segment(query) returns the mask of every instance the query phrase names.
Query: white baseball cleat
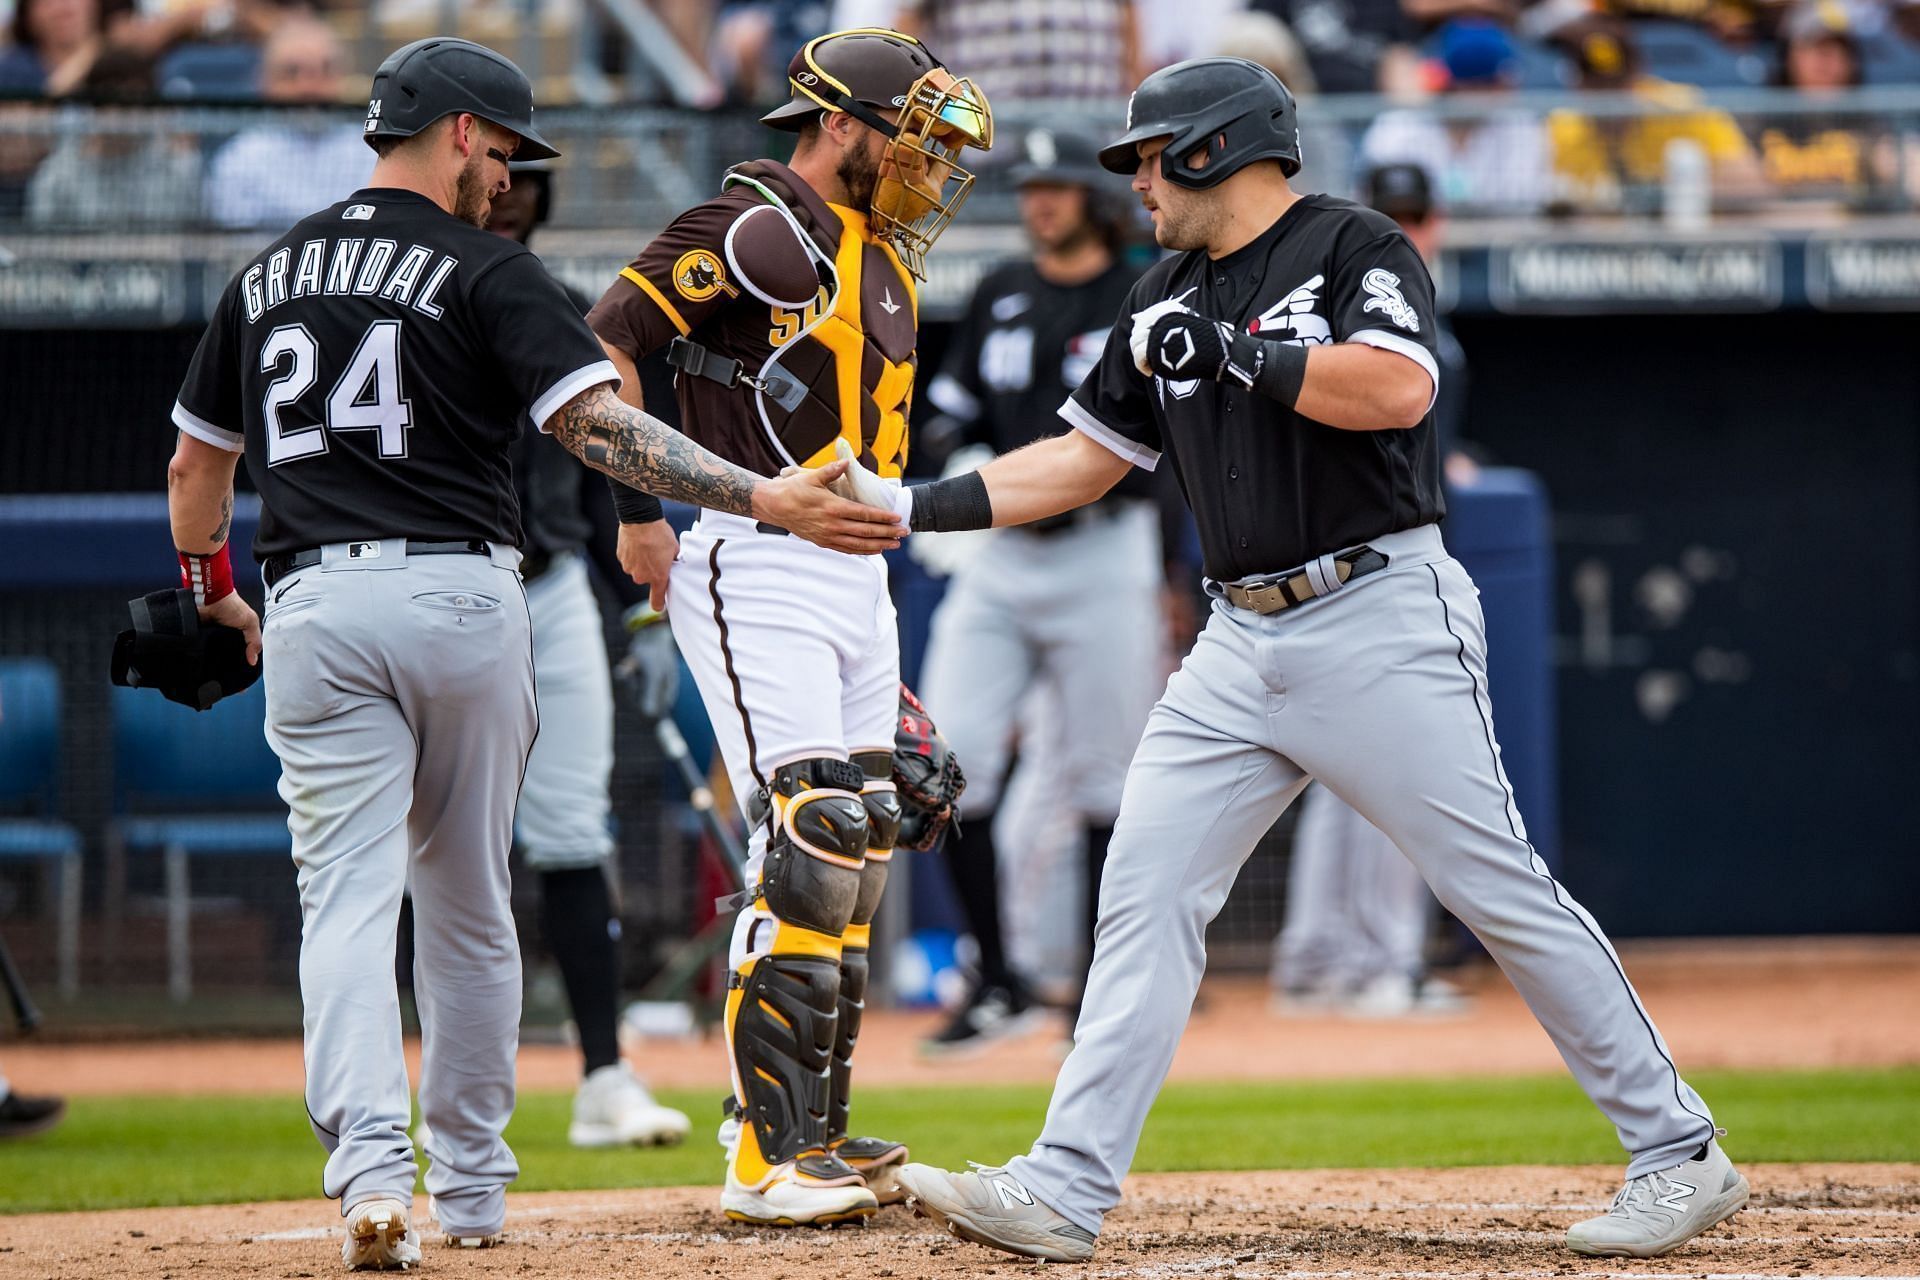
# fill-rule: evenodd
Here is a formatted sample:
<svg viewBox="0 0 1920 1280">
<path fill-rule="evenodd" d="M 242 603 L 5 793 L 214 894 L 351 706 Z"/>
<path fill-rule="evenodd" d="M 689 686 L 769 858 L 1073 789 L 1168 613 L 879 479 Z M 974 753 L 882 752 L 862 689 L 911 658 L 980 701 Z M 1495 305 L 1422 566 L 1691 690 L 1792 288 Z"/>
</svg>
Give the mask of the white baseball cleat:
<svg viewBox="0 0 1920 1280">
<path fill-rule="evenodd" d="M 759 1187 L 749 1187 L 738 1180 L 730 1164 L 720 1203 L 726 1218 L 764 1227 L 828 1226 L 865 1219 L 878 1211 L 878 1200 L 858 1173 L 836 1158 L 814 1154 L 775 1167 Z"/>
<path fill-rule="evenodd" d="M 972 1163 L 973 1172 L 953 1173 L 913 1162 L 900 1169 L 897 1178 L 911 1208 L 938 1223 L 954 1236 L 1013 1254 L 1059 1262 L 1087 1262 L 1092 1256 L 1097 1236 L 1071 1222 L 1041 1202 L 1005 1169 Z"/>
<path fill-rule="evenodd" d="M 1607 1214 L 1575 1224 L 1567 1233 L 1566 1242 L 1571 1250 L 1582 1255 L 1648 1258 L 1662 1255 L 1729 1218 L 1748 1203 L 1750 1186 L 1724 1153 L 1717 1140 L 1710 1140 L 1700 1154 L 1678 1166 L 1629 1179 L 1615 1198 Z"/>
<path fill-rule="evenodd" d="M 465 1249 L 479 1249 L 490 1248 L 500 1245 L 506 1239 L 504 1230 L 485 1233 L 458 1234 L 442 1227 L 441 1234 L 444 1244 L 449 1247 Z M 438 1223 L 439 1218 L 437 1201 L 430 1196 L 429 1203 L 430 1212 Z"/>
<path fill-rule="evenodd" d="M 627 1145 L 669 1145 L 683 1141 L 692 1127 L 686 1114 L 657 1102 L 628 1064 L 621 1062 L 598 1068 L 587 1076 L 576 1093 L 568 1138 L 574 1147 L 593 1148 Z"/>
<path fill-rule="evenodd" d="M 410 1225 L 410 1206 L 395 1198 L 376 1198 L 360 1202 L 349 1209 L 346 1215 L 346 1237 L 341 1251 L 348 1270 L 406 1270 L 419 1265 L 421 1260 L 419 1238 Z"/>
</svg>

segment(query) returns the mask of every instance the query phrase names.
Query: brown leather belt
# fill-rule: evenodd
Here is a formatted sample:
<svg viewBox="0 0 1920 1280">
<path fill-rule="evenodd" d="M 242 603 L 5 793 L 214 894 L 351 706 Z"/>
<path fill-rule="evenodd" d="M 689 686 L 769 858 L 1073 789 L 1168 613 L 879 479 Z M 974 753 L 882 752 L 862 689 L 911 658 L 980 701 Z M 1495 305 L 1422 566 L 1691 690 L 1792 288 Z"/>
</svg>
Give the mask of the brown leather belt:
<svg viewBox="0 0 1920 1280">
<path fill-rule="evenodd" d="M 1317 566 L 1308 566 L 1271 578 L 1247 584 L 1222 584 L 1223 595 L 1232 605 L 1265 615 L 1276 613 L 1326 594 L 1344 584 L 1385 568 L 1389 562 L 1387 557 L 1369 546 L 1363 546 L 1331 558 L 1331 565 L 1336 582 L 1323 589 L 1316 586 L 1316 577 L 1325 578 Z"/>
</svg>

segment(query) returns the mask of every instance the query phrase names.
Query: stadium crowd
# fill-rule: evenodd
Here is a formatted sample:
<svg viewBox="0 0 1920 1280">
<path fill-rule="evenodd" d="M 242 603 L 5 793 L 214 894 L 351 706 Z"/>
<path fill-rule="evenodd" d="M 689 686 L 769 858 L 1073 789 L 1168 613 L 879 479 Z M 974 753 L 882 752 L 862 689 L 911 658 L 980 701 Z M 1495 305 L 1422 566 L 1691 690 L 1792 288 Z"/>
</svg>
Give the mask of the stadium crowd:
<svg viewBox="0 0 1920 1280">
<path fill-rule="evenodd" d="M 955 64 L 967 66 L 1003 110 L 1034 100 L 1113 102 L 1149 71 L 1186 57 L 1232 53 L 1269 65 L 1302 97 L 1376 92 L 1391 104 L 1365 121 L 1304 110 L 1305 188 L 1352 194 L 1368 172 L 1390 163 L 1419 163 L 1455 217 L 1657 212 L 1680 196 L 1725 209 L 1813 199 L 1858 212 L 1910 207 L 1920 188 L 1920 131 L 1913 120 L 1856 108 L 1845 95 L 1857 86 L 1920 84 L 1920 0 L 1018 0 L 650 0 L 715 106 L 769 103 L 785 90 L 784 50 L 828 26 L 891 25 L 920 34 Z M 528 0 L 449 5 L 433 0 L 373 0 L 368 6 L 265 0 L 13 0 L 0 60 L 0 111 L 37 100 L 90 105 L 85 122 L 0 137 L 0 219 L 53 229 L 207 226 L 269 230 L 361 183 L 371 162 L 345 109 L 365 71 L 357 55 L 454 20 L 462 30 L 536 11 L 541 32 L 606 21 L 589 0 Z M 295 109 L 234 132 L 192 136 L 161 133 L 130 107 L 158 101 L 267 103 Z M 1720 90 L 1781 89 L 1770 109 L 1734 113 L 1708 102 Z M 658 78 L 613 76 L 635 102 L 658 98 Z M 608 45 L 603 68 L 617 73 L 631 56 Z M 1543 110 L 1539 94 L 1582 95 Z"/>
</svg>

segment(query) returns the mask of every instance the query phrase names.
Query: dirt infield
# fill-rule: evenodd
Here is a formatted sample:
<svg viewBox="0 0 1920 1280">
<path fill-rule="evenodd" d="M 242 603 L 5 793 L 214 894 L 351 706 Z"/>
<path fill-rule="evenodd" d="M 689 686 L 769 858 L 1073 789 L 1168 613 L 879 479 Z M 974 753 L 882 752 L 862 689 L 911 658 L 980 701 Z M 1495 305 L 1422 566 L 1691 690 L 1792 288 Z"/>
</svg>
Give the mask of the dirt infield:
<svg viewBox="0 0 1920 1280">
<path fill-rule="evenodd" d="M 1920 1018 L 1889 1016 L 1890 1011 L 1920 1009 L 1920 938 L 1641 942 L 1621 947 L 1624 963 L 1680 1061 L 1690 1070 L 1865 1067 L 1920 1064 Z M 1264 983 L 1248 978 L 1209 980 L 1172 1070 L 1174 1080 L 1309 1079 L 1394 1076 L 1530 1074 L 1563 1071 L 1558 1054 L 1506 980 L 1489 964 L 1462 977 L 1477 999 L 1466 1015 L 1437 1021 L 1359 1022 L 1334 1018 L 1277 1018 L 1268 1011 Z M 299 1041 L 293 1040 L 8 1044 L 1 1060 L 17 1087 L 79 1095 L 109 1093 L 298 1093 L 304 1083 Z M 862 1027 L 860 1058 L 863 1081 L 889 1084 L 1050 1083 L 1058 1071 L 1061 1028 L 1054 1027 L 977 1059 L 928 1063 L 915 1048 L 940 1018 L 936 1013 L 873 1011 Z M 726 1089 L 724 1054 L 716 1041 L 646 1041 L 633 1057 L 657 1087 Z M 520 1053 L 520 1086 L 527 1089 L 568 1089 L 577 1082 L 578 1055 L 563 1045 L 529 1045 Z"/>
<path fill-rule="evenodd" d="M 1603 1209 L 1618 1176 L 1618 1167 L 1150 1175 L 1130 1180 L 1126 1204 L 1110 1218 L 1094 1263 L 1065 1274 L 1086 1277 L 1237 1277 L 1243 1280 L 1394 1276 L 1415 1278 L 1687 1275 L 1758 1280 L 1803 1276 L 1914 1276 L 1920 1272 L 1920 1166 L 1858 1164 L 1749 1166 L 1756 1199 L 1739 1217 L 1663 1259 L 1646 1262 L 1575 1258 L 1560 1243 L 1568 1223 Z M 1031 1274 L 1033 1266 L 950 1238 L 900 1208 L 885 1210 L 869 1227 L 824 1231 L 755 1231 L 719 1220 L 712 1189 L 529 1194 L 514 1197 L 507 1242 L 495 1251 L 455 1253 L 429 1240 L 425 1271 L 438 1276 L 560 1277 L 618 1275 L 683 1280 L 713 1276 L 947 1278 Z M 327 1277 L 339 1273 L 339 1220 L 333 1204 L 313 1202 L 0 1219 L 0 1275 L 51 1279 Z"/>
</svg>

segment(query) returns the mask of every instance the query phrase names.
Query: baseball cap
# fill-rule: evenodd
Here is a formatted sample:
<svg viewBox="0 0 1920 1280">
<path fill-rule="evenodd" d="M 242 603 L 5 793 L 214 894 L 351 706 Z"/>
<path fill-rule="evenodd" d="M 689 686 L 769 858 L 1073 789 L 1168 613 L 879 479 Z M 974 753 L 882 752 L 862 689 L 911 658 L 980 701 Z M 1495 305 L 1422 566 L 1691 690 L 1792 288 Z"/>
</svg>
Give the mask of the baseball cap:
<svg viewBox="0 0 1920 1280">
<path fill-rule="evenodd" d="M 1394 163 L 1376 167 L 1366 174 L 1362 183 L 1362 193 L 1368 206 L 1387 216 L 1408 221 L 1422 221 L 1433 213 L 1435 203 L 1428 174 L 1420 165 L 1411 163 Z"/>
<path fill-rule="evenodd" d="M 1816 0 L 1816 2 L 1801 5 L 1790 12 L 1782 24 L 1782 34 L 1789 43 L 1823 39 L 1833 39 L 1852 44 L 1857 42 L 1858 33 L 1846 6 L 1834 0 Z"/>
<path fill-rule="evenodd" d="M 1441 29 L 1439 42 L 1440 58 L 1448 73 L 1450 81 L 1455 86 L 1483 85 L 1503 81 L 1513 69 L 1517 58 L 1516 46 L 1508 32 L 1496 23 L 1480 18 L 1463 18 L 1449 21 Z"/>
</svg>

